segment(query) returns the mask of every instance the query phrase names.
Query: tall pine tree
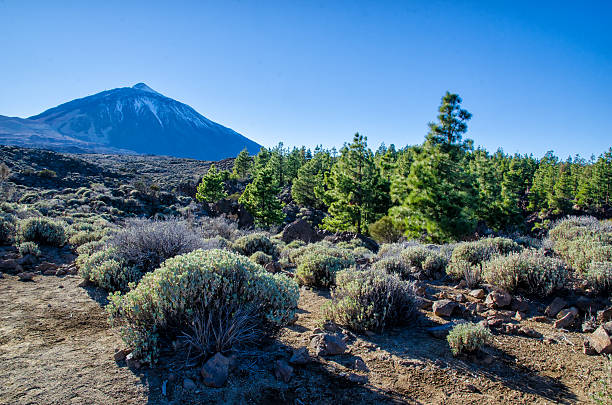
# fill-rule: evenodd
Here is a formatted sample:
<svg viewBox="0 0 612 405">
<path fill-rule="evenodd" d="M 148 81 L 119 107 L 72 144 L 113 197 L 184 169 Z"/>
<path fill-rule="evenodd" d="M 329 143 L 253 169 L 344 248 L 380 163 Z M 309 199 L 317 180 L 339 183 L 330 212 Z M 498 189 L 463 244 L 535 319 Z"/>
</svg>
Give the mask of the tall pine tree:
<svg viewBox="0 0 612 405">
<path fill-rule="evenodd" d="M 272 225 L 283 223 L 285 217 L 282 210 L 282 204 L 277 196 L 280 190 L 275 181 L 273 170 L 269 167 L 265 167 L 258 171 L 253 181 L 245 189 L 238 202 L 243 205 L 253 216 L 258 225 L 268 227 Z"/>
</svg>

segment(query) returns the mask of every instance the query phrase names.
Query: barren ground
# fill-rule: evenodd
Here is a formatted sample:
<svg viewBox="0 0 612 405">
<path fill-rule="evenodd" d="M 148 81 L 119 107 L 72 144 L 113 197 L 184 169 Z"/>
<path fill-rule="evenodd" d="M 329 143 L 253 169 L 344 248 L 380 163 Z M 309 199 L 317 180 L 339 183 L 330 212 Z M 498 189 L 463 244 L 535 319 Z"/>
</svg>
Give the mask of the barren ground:
<svg viewBox="0 0 612 405">
<path fill-rule="evenodd" d="M 104 296 L 97 290 L 82 286 L 80 276 L 36 276 L 33 282 L 19 282 L 15 276 L 5 275 L 0 281 L 0 404 L 62 404 L 271 403 L 307 404 L 406 403 L 479 403 L 586 403 L 605 372 L 604 358 L 582 354 L 581 334 L 554 330 L 550 324 L 527 321 L 520 322 L 541 332 L 552 341 L 496 333 L 493 346 L 476 356 L 453 358 L 445 341 L 433 338 L 424 329 L 437 319 L 431 313 L 423 312 L 413 325 L 372 336 L 353 335 L 349 342 L 350 353 L 344 355 L 316 358 L 308 365 L 296 368 L 289 384 L 277 381 L 273 374 L 274 360 L 290 357 L 292 349 L 308 345 L 312 330 L 318 326 L 322 304 L 327 300 L 325 294 L 310 290 L 301 291 L 299 318 L 295 325 L 284 329 L 278 339 L 253 350 L 238 353 L 238 360 L 226 387 L 219 389 L 206 388 L 197 381 L 197 368 L 182 358 L 166 356 L 156 368 L 129 369 L 124 362 L 116 363 L 113 359 L 114 350 L 123 346 L 120 338 L 108 326 L 102 304 Z M 194 392 L 183 389 L 182 382 L 185 377 L 193 378 L 198 386 Z M 353 365 L 358 357 L 370 368 L 368 372 L 356 371 Z M 351 374 L 368 377 L 365 385 L 351 381 Z"/>
</svg>

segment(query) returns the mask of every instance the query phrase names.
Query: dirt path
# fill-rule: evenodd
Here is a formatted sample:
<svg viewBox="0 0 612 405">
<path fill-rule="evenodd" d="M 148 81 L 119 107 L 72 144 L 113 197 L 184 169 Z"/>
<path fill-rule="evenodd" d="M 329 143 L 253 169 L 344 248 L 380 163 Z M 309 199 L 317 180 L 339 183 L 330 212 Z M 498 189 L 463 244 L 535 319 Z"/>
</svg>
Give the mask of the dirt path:
<svg viewBox="0 0 612 405">
<path fill-rule="evenodd" d="M 147 402 L 147 388 L 140 383 L 140 378 L 127 368 L 119 368 L 112 358 L 114 347 L 121 345 L 119 339 L 108 327 L 104 312 L 83 288 L 78 287 L 81 279 L 75 276 L 63 278 L 36 276 L 34 282 L 18 282 L 15 277 L 5 276 L 0 283 L 0 404 L 138 404 Z"/>
</svg>

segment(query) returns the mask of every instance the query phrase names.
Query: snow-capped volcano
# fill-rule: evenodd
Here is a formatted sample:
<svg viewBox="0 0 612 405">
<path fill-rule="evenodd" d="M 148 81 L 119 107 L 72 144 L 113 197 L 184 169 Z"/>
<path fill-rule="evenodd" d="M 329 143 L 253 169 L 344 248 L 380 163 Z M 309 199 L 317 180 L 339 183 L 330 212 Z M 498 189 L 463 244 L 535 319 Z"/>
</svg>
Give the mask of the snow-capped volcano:
<svg viewBox="0 0 612 405">
<path fill-rule="evenodd" d="M 162 95 L 143 83 L 139 83 L 131 87 L 117 88 L 65 103 L 23 121 L 39 126 L 45 124 L 61 135 L 88 143 L 119 150 L 128 150 L 139 153 L 187 157 L 205 160 L 216 160 L 236 156 L 245 146 L 250 153 L 258 152 L 260 145 L 230 129 L 208 119 L 187 105 Z"/>
</svg>

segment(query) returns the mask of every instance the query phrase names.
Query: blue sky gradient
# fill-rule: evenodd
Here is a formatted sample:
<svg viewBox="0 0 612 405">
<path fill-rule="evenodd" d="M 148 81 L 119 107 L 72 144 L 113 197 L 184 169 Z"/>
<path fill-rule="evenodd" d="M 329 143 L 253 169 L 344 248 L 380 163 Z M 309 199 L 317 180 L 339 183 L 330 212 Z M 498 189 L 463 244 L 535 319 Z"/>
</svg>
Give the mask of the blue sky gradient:
<svg viewBox="0 0 612 405">
<path fill-rule="evenodd" d="M 269 147 L 283 141 L 285 145 L 340 146 L 357 131 L 366 135 L 373 149 L 383 142 L 400 146 L 421 143 L 445 90 L 459 93 L 473 116 L 467 136 L 488 149 L 541 155 L 551 149 L 563 158 L 578 153 L 587 158 L 612 146 L 611 120 L 612 116 L 612 2 L 483 1 L 278 1 L 192 1 L 52 1 L 0 0 L 0 115 L 27 117 L 69 100 L 108 89 L 143 82 L 163 94 L 189 104 L 200 113 Z"/>
</svg>

